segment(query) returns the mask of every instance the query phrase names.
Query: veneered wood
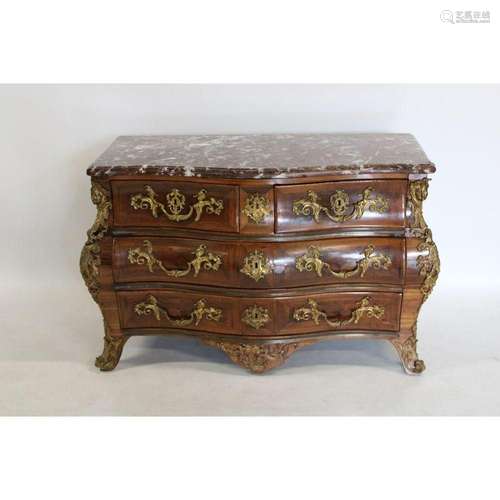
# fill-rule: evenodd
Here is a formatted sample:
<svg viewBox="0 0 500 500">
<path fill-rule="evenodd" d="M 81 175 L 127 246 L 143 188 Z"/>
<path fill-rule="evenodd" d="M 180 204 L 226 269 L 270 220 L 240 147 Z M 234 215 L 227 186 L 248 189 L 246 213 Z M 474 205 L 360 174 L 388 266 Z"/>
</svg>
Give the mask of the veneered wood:
<svg viewBox="0 0 500 500">
<path fill-rule="evenodd" d="M 298 242 L 276 243 L 259 243 L 227 241 L 208 241 L 197 239 L 165 238 L 116 238 L 114 248 L 114 275 L 116 283 L 139 282 L 158 282 L 187 283 L 228 287 L 255 288 L 283 288 L 335 284 L 358 283 L 367 284 L 376 283 L 402 285 L 404 272 L 404 239 L 400 238 L 340 238 L 325 240 L 309 240 Z M 180 270 L 188 268 L 188 263 L 195 258 L 194 251 L 203 244 L 208 252 L 222 259 L 218 270 L 206 270 L 203 265 L 197 275 L 192 271 L 185 276 L 171 277 L 157 264 L 152 265 L 151 272 L 146 261 L 141 264 L 129 260 L 130 251 L 134 249 L 144 250 L 145 241 L 150 243 L 155 257 L 168 270 Z M 271 271 L 260 279 L 256 280 L 241 271 L 244 267 L 245 258 L 257 251 L 262 253 L 269 263 Z M 297 269 L 297 260 L 307 255 L 311 248 L 317 249 L 325 266 L 320 269 L 321 276 L 318 275 L 318 268 L 313 267 L 310 271 Z M 385 267 L 380 266 L 365 257 L 364 251 L 373 246 L 373 255 L 386 257 Z M 340 277 L 332 273 L 354 271 L 352 276 Z M 369 264 L 363 274 L 361 263 L 368 260 Z"/>
<path fill-rule="evenodd" d="M 146 186 L 150 186 L 156 194 L 157 201 L 163 203 L 168 210 L 168 203 L 166 197 L 172 190 L 177 189 L 185 198 L 185 207 L 179 212 L 184 215 L 189 211 L 189 207 L 196 203 L 195 195 L 206 187 L 195 182 L 175 182 L 165 180 L 145 182 L 129 181 L 112 181 L 113 195 L 113 203 L 115 218 L 115 226 L 143 226 L 183 228 L 188 228 L 209 231 L 238 232 L 238 217 L 239 195 L 237 187 L 220 184 L 206 186 L 207 197 L 222 202 L 223 206 L 220 214 L 212 213 L 205 209 L 197 222 L 194 215 L 185 221 L 172 221 L 159 210 L 156 218 L 150 209 L 134 209 L 131 205 L 131 200 L 134 195 L 141 194 L 146 194 Z"/>
<path fill-rule="evenodd" d="M 399 318 L 401 306 L 401 294 L 388 292 L 356 292 L 318 293 L 314 291 L 300 296 L 275 298 L 264 297 L 249 299 L 238 297 L 227 297 L 216 293 L 205 293 L 179 292 L 160 290 L 143 290 L 145 291 L 117 292 L 121 321 L 124 329 L 165 328 L 180 328 L 199 331 L 261 337 L 312 333 L 326 331 L 370 330 L 391 332 L 399 330 Z M 380 306 L 384 311 L 381 320 L 364 313 L 357 323 L 332 328 L 323 318 L 317 324 L 313 321 L 296 321 L 292 315 L 296 309 L 307 306 L 309 298 L 315 300 L 320 310 L 324 312 L 333 320 L 348 320 L 363 298 L 369 298 L 371 305 Z M 198 301 L 203 300 L 208 306 L 220 309 L 221 317 L 219 321 L 212 321 L 204 317 L 197 326 L 194 322 L 189 325 L 175 325 L 162 314 L 158 320 L 152 312 L 145 314 L 138 314 L 135 309 L 137 304 L 146 303 L 152 295 L 157 300 L 159 306 L 168 312 L 169 316 L 174 320 L 188 317 Z M 260 326 L 251 326 L 243 320 L 245 310 L 255 306 L 265 309 L 269 319 Z"/>
<path fill-rule="evenodd" d="M 327 182 L 316 184 L 308 184 L 288 186 L 279 186 L 275 188 L 276 206 L 277 204 L 276 227 L 276 233 L 327 230 L 332 231 L 338 229 L 342 230 L 359 227 L 372 228 L 402 228 L 405 224 L 405 199 L 407 188 L 407 182 L 395 180 L 391 181 L 372 180 L 366 181 Z M 293 205 L 297 200 L 306 199 L 308 191 L 312 191 L 318 195 L 318 204 L 330 208 L 330 198 L 335 191 L 341 190 L 348 194 L 352 202 L 360 201 L 363 190 L 373 188 L 373 198 L 380 194 L 388 203 L 388 210 L 381 212 L 366 210 L 361 217 L 343 222 L 336 222 L 327 217 L 324 213 L 320 214 L 317 223 L 311 215 L 295 214 L 293 210 Z M 350 206 L 347 213 L 353 210 Z"/>
<path fill-rule="evenodd" d="M 384 135 L 351 139 L 369 156 L 350 159 L 352 163 L 339 163 L 338 151 L 329 150 L 337 139 L 289 137 L 285 140 L 303 142 L 284 146 L 283 156 L 270 152 L 282 139 L 258 139 L 259 150 L 238 147 L 221 149 L 203 153 L 208 163 L 199 162 L 194 149 L 185 165 L 165 164 L 165 158 L 173 158 L 177 152 L 163 154 L 138 165 L 133 164 L 134 151 L 121 156 L 130 142 L 120 143 L 124 150 L 97 162 L 89 171 L 98 190 L 91 195 L 99 213 L 82 252 L 81 267 L 86 284 L 102 311 L 105 328 L 104 352 L 95 363 L 102 370 L 111 370 L 117 365 L 125 342 L 134 335 L 179 333 L 198 336 L 209 344 L 222 349 L 235 362 L 257 374 L 277 366 L 299 348 L 324 338 L 382 338 L 392 342 L 407 373 L 419 373 L 426 367 L 416 352 L 416 324 L 421 305 L 431 292 L 440 270 L 439 256 L 422 213 L 422 203 L 427 195 L 427 174 L 435 170 L 429 160 L 418 161 L 419 149 L 411 136 L 400 137 Z M 332 192 L 342 190 L 350 195 L 351 208 L 368 186 L 373 189 L 369 197 L 380 195 L 389 202 L 386 211 L 366 211 L 359 217 L 335 223 L 320 212 L 318 223 L 310 216 L 293 213 L 293 202 L 307 196 L 308 189 L 318 194 L 321 205 L 329 208 Z M 202 211 L 199 220 L 174 221 L 159 212 L 156 218 L 146 204 L 136 210 L 130 204 L 132 195 L 143 193 L 146 185 L 153 187 L 157 202 L 168 205 L 166 195 L 176 189 L 186 197 L 176 213 L 187 213 L 196 193 L 204 188 L 208 197 L 220 200 L 225 208 L 219 215 Z M 173 276 L 164 270 L 185 270 L 202 244 L 209 253 L 220 256 L 221 265 L 211 270 L 193 267 L 183 276 Z M 256 194 L 266 197 L 269 209 L 260 223 L 250 220 L 245 210 L 248 198 Z M 259 280 L 242 272 L 248 256 L 261 253 L 272 272 L 265 271 Z M 315 266 L 298 268 L 298 260 L 306 255 L 321 259 L 320 272 Z M 367 255 L 386 257 L 376 264 L 366 265 L 362 274 L 360 264 Z M 155 259 L 140 261 L 140 251 L 150 248 Z M 254 154 L 269 158 L 268 164 L 256 167 Z M 311 165 L 314 156 L 333 161 Z M 305 144 L 316 144 L 317 151 L 305 149 Z M 261 148 L 270 140 L 273 145 L 267 152 Z M 140 250 L 133 259 L 128 255 L 132 249 Z M 145 153 L 159 153 L 153 147 Z M 185 137 L 180 140 L 186 145 L 190 139 Z"/>
</svg>

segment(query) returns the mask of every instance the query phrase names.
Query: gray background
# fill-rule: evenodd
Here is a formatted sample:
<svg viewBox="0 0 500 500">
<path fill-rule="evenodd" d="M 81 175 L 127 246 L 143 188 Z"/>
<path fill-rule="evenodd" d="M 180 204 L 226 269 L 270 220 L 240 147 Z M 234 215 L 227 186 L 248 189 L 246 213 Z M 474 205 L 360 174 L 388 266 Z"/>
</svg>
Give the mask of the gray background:
<svg viewBox="0 0 500 500">
<path fill-rule="evenodd" d="M 500 171 L 497 151 L 500 137 L 500 86 L 472 85 L 7 85 L 0 86 L 1 218 L 3 242 L 0 246 L 1 305 L 0 368 L 0 414 L 251 415 L 500 414 L 500 272 L 497 262 Z M 115 372 L 100 375 L 92 364 L 101 347 L 102 328 L 99 313 L 83 285 L 78 269 L 79 252 L 95 215 L 84 170 L 118 134 L 257 133 L 261 132 L 408 132 L 414 134 L 438 169 L 432 180 L 425 213 L 441 255 L 442 272 L 435 291 L 422 310 L 419 323 L 419 352 L 429 368 L 421 377 L 404 376 L 391 346 L 378 341 L 340 341 L 317 344 L 296 353 L 283 368 L 263 376 L 250 375 L 226 361 L 224 355 L 189 339 L 159 338 L 131 339 Z"/>
</svg>

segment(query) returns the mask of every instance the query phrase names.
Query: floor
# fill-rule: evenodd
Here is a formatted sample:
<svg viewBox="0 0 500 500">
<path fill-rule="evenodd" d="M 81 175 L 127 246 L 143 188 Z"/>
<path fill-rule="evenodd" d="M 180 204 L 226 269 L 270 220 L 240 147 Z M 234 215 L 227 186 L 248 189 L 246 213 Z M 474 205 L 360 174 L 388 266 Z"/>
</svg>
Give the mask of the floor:
<svg viewBox="0 0 500 500">
<path fill-rule="evenodd" d="M 127 343 L 120 363 L 114 372 L 101 373 L 92 364 L 102 347 L 102 327 L 96 306 L 91 302 L 83 285 L 72 288 L 48 291 L 43 288 L 4 291 L 0 315 L 3 327 L 0 342 L 0 415 L 373 415 L 500 415 L 500 307 L 500 296 L 489 293 L 462 293 L 438 288 L 422 309 L 419 325 L 419 354 L 426 361 L 427 371 L 421 376 L 404 375 L 392 346 L 387 341 L 341 340 L 318 343 L 295 353 L 283 367 L 263 375 L 253 375 L 232 364 L 224 354 L 193 339 L 160 337 L 134 338 Z"/>
</svg>

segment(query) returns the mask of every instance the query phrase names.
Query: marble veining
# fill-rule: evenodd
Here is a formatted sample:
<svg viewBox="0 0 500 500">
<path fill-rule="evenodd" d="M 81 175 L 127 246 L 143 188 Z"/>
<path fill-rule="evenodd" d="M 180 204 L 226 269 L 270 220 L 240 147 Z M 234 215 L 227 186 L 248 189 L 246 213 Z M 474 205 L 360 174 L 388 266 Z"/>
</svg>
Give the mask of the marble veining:
<svg viewBox="0 0 500 500">
<path fill-rule="evenodd" d="M 406 172 L 418 174 L 435 172 L 435 168 L 412 135 L 406 134 L 369 133 L 365 134 L 266 134 L 244 135 L 202 135 L 120 136 L 110 146 L 88 169 L 87 174 L 97 177 L 108 177 L 116 175 L 158 175 L 165 176 L 247 178 L 276 178 L 282 176 L 318 175 L 331 173 L 350 174 L 377 172 Z"/>
</svg>

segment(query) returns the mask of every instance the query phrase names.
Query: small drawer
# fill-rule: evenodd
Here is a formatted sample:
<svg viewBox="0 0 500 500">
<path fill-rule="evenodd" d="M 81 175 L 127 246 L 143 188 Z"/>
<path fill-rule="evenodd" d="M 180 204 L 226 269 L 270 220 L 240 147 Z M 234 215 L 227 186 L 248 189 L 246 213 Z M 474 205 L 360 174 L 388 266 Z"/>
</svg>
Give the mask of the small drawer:
<svg viewBox="0 0 500 500">
<path fill-rule="evenodd" d="M 113 181 L 112 186 L 113 194 L 114 222 L 115 226 L 136 226 L 189 228 L 209 231 L 238 232 L 238 188 L 234 186 L 168 181 L 150 181 L 146 182 L 132 181 Z"/>
<path fill-rule="evenodd" d="M 357 237 L 282 243 L 243 243 L 238 246 L 236 261 L 238 265 L 240 286 L 246 288 L 282 288 L 338 284 L 352 284 L 356 283 L 402 285 L 404 274 L 404 242 L 403 238 Z"/>
<path fill-rule="evenodd" d="M 327 331 L 362 331 L 366 330 L 375 331 L 398 331 L 401 305 L 402 294 L 389 292 L 341 292 L 325 294 L 311 294 L 292 298 L 278 299 L 276 308 L 277 312 L 277 319 L 275 327 L 279 334 L 303 334 Z"/>
<path fill-rule="evenodd" d="M 354 228 L 403 228 L 405 224 L 404 210 L 406 187 L 406 180 L 368 180 L 366 181 L 345 181 L 283 186 L 276 186 L 277 214 L 276 231 L 280 233 Z"/>
<path fill-rule="evenodd" d="M 222 286 L 237 286 L 234 269 L 235 265 L 235 245 L 204 240 L 173 238 L 157 238 L 125 237 L 115 239 L 113 251 L 113 268 L 114 278 L 117 283 L 132 282 L 167 282 Z"/>
<path fill-rule="evenodd" d="M 121 292 L 117 293 L 122 328 L 169 328 L 210 332 L 217 333 L 227 333 L 234 332 L 234 321 L 233 317 L 236 313 L 234 306 L 234 299 L 212 294 L 151 290 L 153 291 L 141 291 Z"/>
</svg>

